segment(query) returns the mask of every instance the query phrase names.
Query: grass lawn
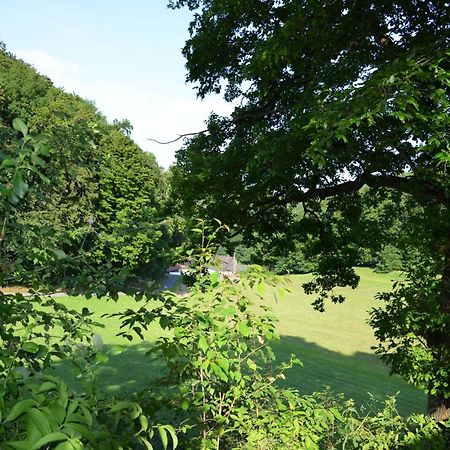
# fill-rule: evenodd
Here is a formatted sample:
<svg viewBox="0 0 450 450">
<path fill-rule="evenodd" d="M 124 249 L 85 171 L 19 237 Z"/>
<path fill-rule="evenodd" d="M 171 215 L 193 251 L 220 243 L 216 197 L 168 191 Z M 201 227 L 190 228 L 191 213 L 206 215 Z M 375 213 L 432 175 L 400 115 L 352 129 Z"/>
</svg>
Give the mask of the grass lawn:
<svg viewBox="0 0 450 450">
<path fill-rule="evenodd" d="M 370 270 L 362 268 L 357 270 L 361 278 L 360 286 L 357 290 L 343 289 L 348 300 L 342 305 L 328 305 L 325 314 L 314 311 L 310 304 L 314 298 L 305 295 L 301 287 L 302 283 L 311 278 L 307 275 L 294 275 L 289 277 L 291 282 L 290 291 L 286 297 L 277 301 L 268 294 L 267 301 L 279 320 L 278 329 L 281 339 L 272 346 L 280 360 L 287 360 L 292 352 L 303 361 L 303 367 L 297 366 L 287 373 L 286 384 L 305 393 L 321 390 L 327 386 L 352 398 L 360 405 L 368 405 L 371 393 L 380 402 L 386 396 L 400 391 L 398 399 L 400 413 L 425 412 L 426 399 L 424 394 L 403 382 L 400 378 L 389 375 L 389 371 L 371 351 L 371 347 L 376 343 L 371 328 L 367 325 L 368 311 L 379 302 L 373 299 L 376 291 L 389 289 L 395 274 L 377 274 Z M 145 358 L 145 352 L 151 349 L 151 343 L 160 331 L 156 325 L 147 334 L 145 343 L 137 339 L 131 343 L 114 335 L 119 331 L 119 321 L 115 319 L 100 319 L 101 314 L 121 311 L 134 305 L 134 299 L 122 297 L 118 302 L 79 298 L 69 298 L 65 301 L 75 308 L 86 306 L 94 313 L 98 321 L 105 323 L 105 327 L 98 330 L 106 345 L 122 344 L 128 347 L 123 354 L 111 357 L 108 363 L 100 367 L 98 377 L 101 386 L 110 392 L 138 389 L 160 369 Z"/>
</svg>

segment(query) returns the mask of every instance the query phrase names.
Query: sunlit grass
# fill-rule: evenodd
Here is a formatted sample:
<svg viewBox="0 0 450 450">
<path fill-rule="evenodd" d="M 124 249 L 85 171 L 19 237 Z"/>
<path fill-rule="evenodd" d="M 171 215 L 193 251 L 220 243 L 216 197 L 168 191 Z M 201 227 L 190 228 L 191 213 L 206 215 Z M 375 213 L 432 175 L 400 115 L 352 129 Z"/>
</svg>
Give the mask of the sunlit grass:
<svg viewBox="0 0 450 450">
<path fill-rule="evenodd" d="M 347 297 L 346 303 L 338 305 L 328 304 L 325 313 L 316 312 L 310 304 L 314 298 L 304 295 L 301 284 L 310 279 L 308 275 L 290 275 L 290 292 L 282 299 L 275 300 L 272 294 L 268 293 L 266 301 L 272 308 L 278 320 L 278 330 L 281 337 L 273 346 L 278 358 L 285 361 L 292 352 L 302 360 L 303 367 L 297 366 L 287 373 L 286 384 L 305 393 L 321 390 L 328 385 L 336 392 L 343 392 L 347 397 L 351 397 L 362 406 L 369 401 L 369 393 L 380 400 L 399 391 L 399 409 L 403 414 L 425 411 L 425 397 L 423 393 L 403 382 L 400 378 L 389 375 L 389 371 L 370 348 L 377 343 L 367 322 L 370 309 L 380 303 L 374 299 L 376 292 L 390 289 L 392 278 L 398 278 L 400 274 L 378 274 L 369 269 L 357 269 L 362 281 L 356 290 L 340 289 Z M 88 307 L 94 314 L 94 318 L 106 326 L 97 330 L 106 346 L 121 344 L 128 348 L 124 353 L 111 357 L 107 363 L 99 368 L 98 377 L 101 387 L 110 392 L 128 391 L 141 388 L 160 371 L 160 367 L 151 362 L 145 353 L 151 349 L 151 344 L 161 331 L 157 325 L 151 327 L 145 334 L 145 342 L 137 338 L 131 342 L 115 335 L 119 332 L 120 322 L 118 318 L 102 318 L 102 314 L 119 312 L 136 306 L 136 302 L 131 298 L 123 296 L 117 302 L 94 299 L 74 298 L 63 299 L 74 308 Z"/>
</svg>

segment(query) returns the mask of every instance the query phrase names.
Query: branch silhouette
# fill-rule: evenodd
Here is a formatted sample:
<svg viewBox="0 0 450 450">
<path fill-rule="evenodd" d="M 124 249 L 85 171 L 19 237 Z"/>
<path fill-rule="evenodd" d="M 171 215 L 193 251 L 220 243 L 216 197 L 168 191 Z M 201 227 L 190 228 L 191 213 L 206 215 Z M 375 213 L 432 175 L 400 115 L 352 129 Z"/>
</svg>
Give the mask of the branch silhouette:
<svg viewBox="0 0 450 450">
<path fill-rule="evenodd" d="M 163 142 L 152 138 L 148 138 L 147 140 L 163 145 L 171 144 L 172 143 L 176 142 L 184 137 L 193 136 L 205 133 L 209 131 L 210 130 L 206 129 L 201 131 L 188 133 L 178 135 L 178 137 L 172 140 L 167 141 Z"/>
</svg>

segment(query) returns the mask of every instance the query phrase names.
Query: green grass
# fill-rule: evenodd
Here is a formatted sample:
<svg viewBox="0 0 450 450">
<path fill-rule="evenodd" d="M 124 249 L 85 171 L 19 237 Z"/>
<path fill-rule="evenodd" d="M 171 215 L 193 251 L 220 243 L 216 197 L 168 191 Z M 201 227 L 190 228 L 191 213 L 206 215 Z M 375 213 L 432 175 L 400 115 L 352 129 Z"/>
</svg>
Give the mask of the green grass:
<svg viewBox="0 0 450 450">
<path fill-rule="evenodd" d="M 425 395 L 396 376 L 390 376 L 388 369 L 370 349 L 377 343 L 372 330 L 367 323 L 370 308 L 383 305 L 374 298 L 376 292 L 390 289 L 393 278 L 398 279 L 400 274 L 378 274 L 369 269 L 363 268 L 356 270 L 361 277 L 360 285 L 356 290 L 348 289 L 338 289 L 348 298 L 344 304 L 327 304 L 325 313 L 316 312 L 311 306 L 312 297 L 308 297 L 302 292 L 301 284 L 309 280 L 309 276 L 297 275 L 290 277 L 292 282 L 291 292 L 282 300 L 276 302 L 272 299 L 268 299 L 279 321 L 278 329 L 282 339 L 273 346 L 279 358 L 286 359 L 294 352 L 302 361 L 304 366 L 293 369 L 288 375 L 288 384 L 305 393 L 309 393 L 328 385 L 336 392 L 342 392 L 348 397 L 352 397 L 359 405 L 366 405 L 369 401 L 369 393 L 381 401 L 387 396 L 400 392 L 398 399 L 400 413 L 407 414 L 414 412 L 425 412 L 426 404 Z"/>
<path fill-rule="evenodd" d="M 314 311 L 310 304 L 313 298 L 304 295 L 301 284 L 311 278 L 307 275 L 290 275 L 291 291 L 284 299 L 275 300 L 271 295 L 267 295 L 267 303 L 273 308 L 275 316 L 279 319 L 278 328 L 281 339 L 272 345 L 280 361 L 288 359 L 292 352 L 303 361 L 303 367 L 297 366 L 287 373 L 286 385 L 293 387 L 305 394 L 320 390 L 327 386 L 352 398 L 360 405 L 368 405 L 370 398 L 369 393 L 381 401 L 388 395 L 400 392 L 398 399 L 399 409 L 402 414 L 425 411 L 425 395 L 396 376 L 390 376 L 388 370 L 370 348 L 377 343 L 367 322 L 368 311 L 379 303 L 373 298 L 377 291 L 390 289 L 391 279 L 400 276 L 395 274 L 377 274 L 368 269 L 357 269 L 361 279 L 360 287 L 356 290 L 342 289 L 348 300 L 342 305 L 328 304 L 325 314 Z M 140 388 L 159 371 L 159 367 L 151 364 L 144 353 L 151 350 L 151 343 L 161 331 L 155 326 L 147 332 L 145 343 L 136 339 L 131 343 L 114 335 L 119 331 L 119 321 L 115 319 L 101 319 L 101 314 L 118 312 L 134 305 L 134 299 L 122 296 L 117 303 L 94 299 L 72 298 L 66 300 L 74 309 L 86 306 L 94 313 L 94 317 L 106 325 L 98 331 L 106 345 L 122 344 L 128 347 L 126 352 L 110 358 L 109 362 L 99 369 L 98 378 L 101 386 L 111 393 Z"/>
</svg>

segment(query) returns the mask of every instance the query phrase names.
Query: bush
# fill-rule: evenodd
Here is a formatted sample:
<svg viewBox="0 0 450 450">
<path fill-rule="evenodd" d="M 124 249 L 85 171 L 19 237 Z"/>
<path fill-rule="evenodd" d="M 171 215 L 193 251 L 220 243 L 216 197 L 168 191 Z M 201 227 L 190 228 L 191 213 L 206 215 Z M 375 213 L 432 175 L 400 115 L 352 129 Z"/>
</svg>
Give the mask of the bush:
<svg viewBox="0 0 450 450">
<path fill-rule="evenodd" d="M 189 295 L 181 298 L 169 292 L 144 296 L 141 307 L 121 314 L 124 330 L 121 334 L 129 339 L 156 322 L 164 331 L 149 354 L 160 362 L 164 368 L 150 389 L 142 394 L 145 399 L 144 409 L 154 422 L 171 423 L 176 430 L 183 449 L 198 450 L 216 449 L 233 450 L 293 449 L 330 450 L 338 448 L 353 449 L 421 449 L 432 448 L 445 450 L 446 444 L 440 426 L 430 419 L 417 415 L 404 420 L 397 412 L 394 399 L 388 399 L 383 411 L 374 416 L 363 414 L 355 408 L 353 402 L 345 401 L 329 393 L 304 396 L 293 390 L 283 388 L 280 384 L 291 365 L 301 363 L 293 355 L 290 361 L 276 367 L 270 342 L 277 338 L 274 319 L 263 302 L 263 296 L 269 289 L 282 297 L 284 290 L 278 287 L 283 278 L 266 273 L 258 266 L 252 266 L 238 281 L 220 277 L 218 272 L 210 274 L 204 270 L 215 253 L 214 240 L 218 230 L 210 230 L 202 221 L 196 231 L 202 235 L 202 248 L 189 252 L 193 282 Z"/>
</svg>

